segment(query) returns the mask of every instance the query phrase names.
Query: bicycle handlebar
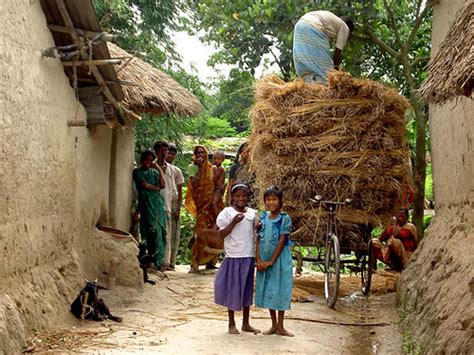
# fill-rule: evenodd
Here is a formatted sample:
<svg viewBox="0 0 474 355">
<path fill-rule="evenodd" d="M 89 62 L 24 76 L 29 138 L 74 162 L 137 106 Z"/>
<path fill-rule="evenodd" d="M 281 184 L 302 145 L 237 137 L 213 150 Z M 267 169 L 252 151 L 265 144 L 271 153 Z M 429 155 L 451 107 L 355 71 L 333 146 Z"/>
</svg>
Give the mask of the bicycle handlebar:
<svg viewBox="0 0 474 355">
<path fill-rule="evenodd" d="M 310 201 L 314 203 L 337 206 L 338 205 L 347 205 L 352 203 L 352 200 L 350 199 L 346 199 L 343 201 L 326 201 L 319 199 L 319 200 L 317 199 L 309 198 Z"/>
</svg>

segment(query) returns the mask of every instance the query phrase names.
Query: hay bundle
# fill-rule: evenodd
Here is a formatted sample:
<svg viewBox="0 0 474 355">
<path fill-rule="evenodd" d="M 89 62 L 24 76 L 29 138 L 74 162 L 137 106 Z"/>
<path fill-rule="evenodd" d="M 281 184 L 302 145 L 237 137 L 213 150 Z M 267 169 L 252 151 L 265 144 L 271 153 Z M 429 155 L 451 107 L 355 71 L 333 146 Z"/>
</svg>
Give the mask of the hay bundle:
<svg viewBox="0 0 474 355">
<path fill-rule="evenodd" d="M 259 82 L 256 89 L 256 103 L 252 112 L 253 131 L 250 140 L 252 169 L 256 174 L 258 190 L 262 191 L 265 187 L 276 185 L 283 189 L 285 200 L 285 211 L 291 215 L 294 225 L 293 239 L 303 245 L 323 245 L 326 216 L 325 210 L 310 203 L 308 198 L 320 194 L 326 199 L 334 200 L 353 199 L 353 204 L 343 208 L 338 212 L 340 237 L 343 245 L 354 250 L 361 249 L 359 224 L 369 222 L 373 224 L 386 223 L 390 217 L 396 213 L 402 202 L 403 185 L 408 171 L 408 152 L 404 114 L 409 106 L 408 102 L 395 91 L 375 82 L 363 79 L 355 79 L 345 72 L 332 72 L 329 77 L 329 85 L 306 84 L 302 81 L 287 83 L 274 76 L 266 77 Z"/>
</svg>

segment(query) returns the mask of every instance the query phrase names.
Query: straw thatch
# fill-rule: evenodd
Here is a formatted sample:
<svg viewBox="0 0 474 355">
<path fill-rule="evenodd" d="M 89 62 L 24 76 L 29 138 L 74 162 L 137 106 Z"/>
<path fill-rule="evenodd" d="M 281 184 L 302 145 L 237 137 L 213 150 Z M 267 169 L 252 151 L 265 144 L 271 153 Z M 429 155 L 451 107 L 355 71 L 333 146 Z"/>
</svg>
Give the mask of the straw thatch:
<svg viewBox="0 0 474 355">
<path fill-rule="evenodd" d="M 136 57 L 134 57 L 113 43 L 108 43 L 108 47 L 112 57 L 132 57 L 133 59 L 124 66 L 117 68 L 118 74 L 118 78 L 122 81 L 129 82 L 135 85 L 124 85 L 123 89 L 125 96 L 124 104 L 128 109 L 138 113 L 149 113 L 158 115 L 165 113 L 172 113 L 186 117 L 192 116 L 197 114 L 201 111 L 202 107 L 199 99 L 169 76 L 151 65 Z"/>
<path fill-rule="evenodd" d="M 474 83 L 474 0 L 468 0 L 458 12 L 455 17 L 449 29 L 446 37 L 441 44 L 437 53 L 428 67 L 428 77 L 423 84 L 420 90 L 422 97 L 429 102 L 433 103 L 442 104 L 460 95 L 471 96 Z"/>
<path fill-rule="evenodd" d="M 293 238 L 302 245 L 321 245 L 326 218 L 325 210 L 311 204 L 308 199 L 320 193 L 325 199 L 337 200 L 353 199 L 353 205 L 342 208 L 338 214 L 341 221 L 340 230 L 344 244 L 354 250 L 359 246 L 360 230 L 358 224 L 367 223 L 378 224 L 387 222 L 390 216 L 396 214 L 401 204 L 403 186 L 406 180 L 409 156 L 407 144 L 404 114 L 409 106 L 408 102 L 395 91 L 375 82 L 363 79 L 355 79 L 342 72 L 331 72 L 329 78 L 329 87 L 318 84 L 306 84 L 302 81 L 287 83 L 274 76 L 264 78 L 257 84 L 255 105 L 252 112 L 253 131 L 250 140 L 252 168 L 256 175 L 258 191 L 273 184 L 279 186 L 284 191 L 285 209 L 293 219 L 294 231 Z"/>
</svg>

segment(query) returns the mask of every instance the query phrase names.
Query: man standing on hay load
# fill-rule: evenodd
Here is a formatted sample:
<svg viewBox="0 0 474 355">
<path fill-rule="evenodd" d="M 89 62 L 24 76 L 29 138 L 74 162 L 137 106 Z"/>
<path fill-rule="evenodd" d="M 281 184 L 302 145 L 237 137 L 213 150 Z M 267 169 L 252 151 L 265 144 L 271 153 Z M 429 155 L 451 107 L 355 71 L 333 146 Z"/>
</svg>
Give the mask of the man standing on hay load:
<svg viewBox="0 0 474 355">
<path fill-rule="evenodd" d="M 316 82 L 327 84 L 327 79 L 328 71 L 333 68 L 338 70 L 342 59 L 342 52 L 354 28 L 354 24 L 351 19 L 345 16 L 339 17 L 329 11 L 313 11 L 307 13 L 299 19 L 294 29 L 293 56 L 296 72 L 299 77 L 303 77 L 306 82 Z M 335 50 L 332 56 L 329 41 L 335 40 Z"/>
</svg>

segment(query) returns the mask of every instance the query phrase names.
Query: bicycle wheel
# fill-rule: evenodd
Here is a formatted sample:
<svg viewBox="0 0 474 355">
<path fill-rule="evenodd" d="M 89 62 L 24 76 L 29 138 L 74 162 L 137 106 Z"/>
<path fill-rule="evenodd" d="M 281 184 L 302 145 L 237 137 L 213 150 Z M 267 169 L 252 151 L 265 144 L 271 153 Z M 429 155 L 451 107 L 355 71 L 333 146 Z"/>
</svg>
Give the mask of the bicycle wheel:
<svg viewBox="0 0 474 355">
<path fill-rule="evenodd" d="M 325 260 L 324 267 L 325 265 L 324 280 L 324 289 L 326 301 L 329 308 L 333 308 L 337 299 L 338 292 L 340 280 L 340 252 L 338 239 L 336 235 L 331 234 L 326 249 Z"/>
<path fill-rule="evenodd" d="M 361 268 L 361 283 L 362 285 L 361 290 L 364 295 L 368 295 L 370 291 L 371 285 L 371 280 L 373 272 L 373 263 L 374 263 L 373 259 L 372 240 L 369 240 L 367 250 L 367 254 L 363 258 L 361 262 L 362 263 Z"/>
</svg>

